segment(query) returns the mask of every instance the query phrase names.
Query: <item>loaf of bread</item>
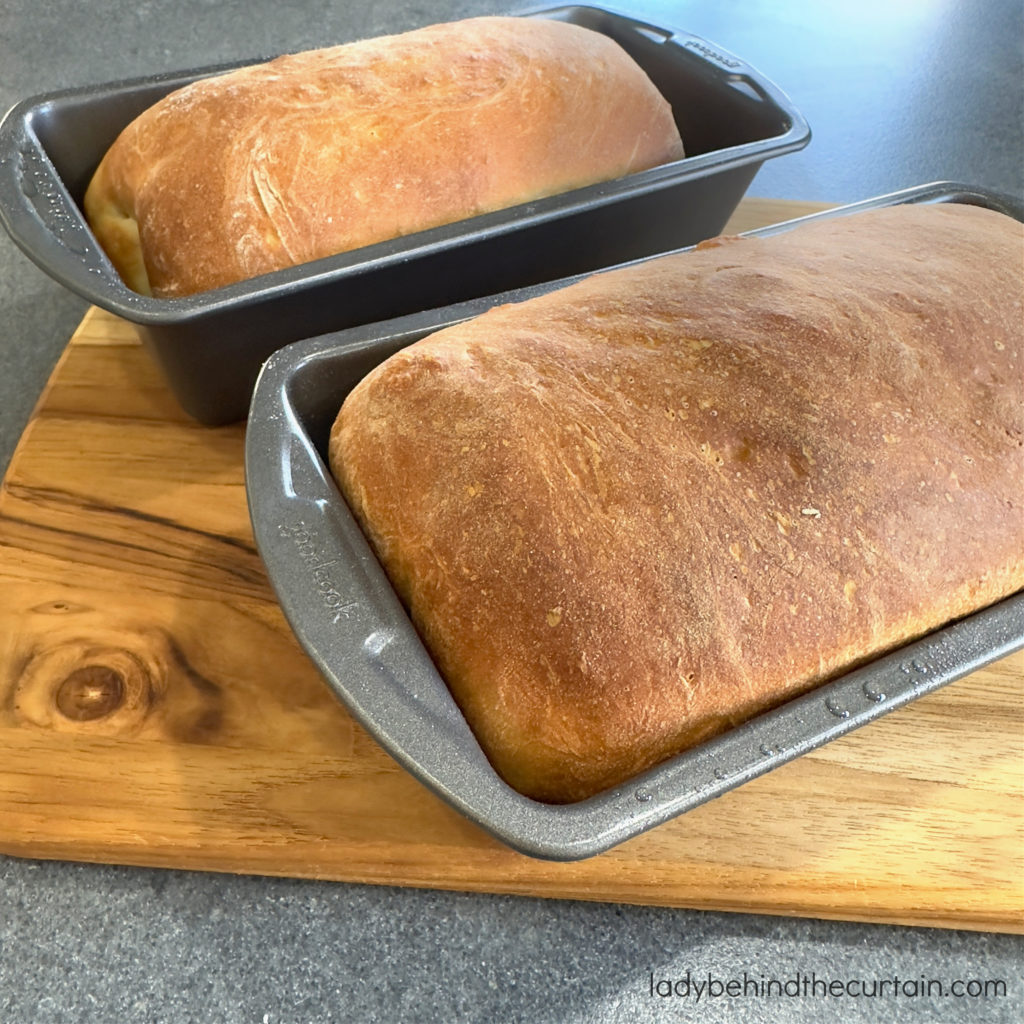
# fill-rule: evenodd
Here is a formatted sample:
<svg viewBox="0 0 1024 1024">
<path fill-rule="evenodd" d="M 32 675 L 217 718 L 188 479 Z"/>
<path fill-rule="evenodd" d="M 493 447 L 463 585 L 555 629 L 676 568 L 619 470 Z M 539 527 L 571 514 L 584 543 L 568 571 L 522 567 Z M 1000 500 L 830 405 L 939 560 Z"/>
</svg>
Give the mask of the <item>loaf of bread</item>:
<svg viewBox="0 0 1024 1024">
<path fill-rule="evenodd" d="M 586 798 L 855 665 L 1024 587 L 1024 327 L 1021 225 L 1000 214 L 966 205 L 898 206 L 821 222 L 765 239 L 727 239 L 604 274 L 436 333 L 389 358 L 350 392 L 331 432 L 329 456 L 333 473 L 487 756 L 509 784 L 537 800 L 563 802 Z"/>
<path fill-rule="evenodd" d="M 198 81 L 167 96 L 128 125 L 104 157 L 86 192 L 84 206 L 89 225 L 126 283 L 136 291 L 161 297 L 182 296 L 659 165 L 684 156 L 672 110 L 643 71 L 610 37 L 569 23 L 521 17 L 482 17 L 280 58 L 265 64 Z"/>
</svg>

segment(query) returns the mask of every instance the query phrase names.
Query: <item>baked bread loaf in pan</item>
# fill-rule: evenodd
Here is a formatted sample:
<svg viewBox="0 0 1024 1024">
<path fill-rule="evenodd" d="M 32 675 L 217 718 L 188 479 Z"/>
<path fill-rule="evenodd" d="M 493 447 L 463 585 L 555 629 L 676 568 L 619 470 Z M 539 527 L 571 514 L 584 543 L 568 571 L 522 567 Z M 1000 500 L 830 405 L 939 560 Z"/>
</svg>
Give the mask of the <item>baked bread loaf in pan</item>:
<svg viewBox="0 0 1024 1024">
<path fill-rule="evenodd" d="M 165 97 L 129 124 L 103 158 L 85 194 L 84 207 L 91 229 L 128 286 L 141 293 L 170 298 L 208 290 L 268 272 L 635 172 L 682 158 L 683 149 L 671 108 L 639 66 L 612 38 L 580 26 L 549 19 L 481 17 L 294 55 L 196 82 Z"/>
<path fill-rule="evenodd" d="M 344 401 L 330 437 L 331 470 L 488 758 L 507 783 L 534 799 L 560 803 L 581 800 L 877 655 L 1024 587 L 1023 227 L 1003 214 L 962 205 L 906 205 L 817 222 L 769 238 L 725 239 L 604 274 L 441 331 L 395 354 L 365 378 Z"/>
</svg>

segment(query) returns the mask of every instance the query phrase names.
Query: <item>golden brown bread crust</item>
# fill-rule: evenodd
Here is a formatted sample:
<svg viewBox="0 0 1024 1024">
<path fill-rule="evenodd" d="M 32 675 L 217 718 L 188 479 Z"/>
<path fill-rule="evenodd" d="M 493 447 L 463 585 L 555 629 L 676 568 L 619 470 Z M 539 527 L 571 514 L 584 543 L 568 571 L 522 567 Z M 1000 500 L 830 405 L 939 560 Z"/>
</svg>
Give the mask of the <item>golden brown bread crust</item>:
<svg viewBox="0 0 1024 1024">
<path fill-rule="evenodd" d="M 361 382 L 344 403 L 329 442 L 332 470 L 488 756 L 509 784 L 540 800 L 569 801 L 587 797 L 848 667 L 1024 587 L 1024 414 L 1022 398 L 1022 228 L 1002 215 L 965 206 L 906 206 L 834 220 L 767 239 L 719 240 L 696 251 L 593 277 L 577 285 L 440 332 L 395 355 Z"/>
<path fill-rule="evenodd" d="M 164 98 L 130 124 L 104 157 L 86 193 L 84 210 L 99 241 L 131 288 L 163 297 L 180 296 L 629 173 L 683 157 L 682 146 L 670 107 L 637 64 L 610 38 L 578 26 L 545 19 L 483 17 L 291 56 L 195 83 Z"/>
</svg>

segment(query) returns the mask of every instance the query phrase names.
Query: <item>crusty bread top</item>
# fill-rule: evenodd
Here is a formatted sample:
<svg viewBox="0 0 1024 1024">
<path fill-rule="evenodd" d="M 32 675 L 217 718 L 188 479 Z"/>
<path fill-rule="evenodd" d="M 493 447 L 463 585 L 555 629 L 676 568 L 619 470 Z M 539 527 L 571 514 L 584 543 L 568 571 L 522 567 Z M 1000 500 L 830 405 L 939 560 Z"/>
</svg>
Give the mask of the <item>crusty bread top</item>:
<svg viewBox="0 0 1024 1024">
<path fill-rule="evenodd" d="M 131 288 L 163 297 L 181 296 L 679 159 L 684 153 L 670 107 L 637 64 L 612 39 L 583 27 L 546 19 L 484 17 L 293 55 L 195 83 L 164 98 L 129 124 L 104 157 L 85 196 L 85 212 L 97 237 Z"/>
<path fill-rule="evenodd" d="M 766 239 L 718 240 L 698 250 L 595 276 L 560 292 L 498 309 L 401 350 L 364 379 L 344 402 L 329 443 L 332 470 L 491 762 L 510 784 L 541 800 L 582 799 L 864 659 L 1024 587 L 1024 359 L 1020 225 L 1002 215 L 966 206 L 905 206 L 833 220 Z"/>
</svg>

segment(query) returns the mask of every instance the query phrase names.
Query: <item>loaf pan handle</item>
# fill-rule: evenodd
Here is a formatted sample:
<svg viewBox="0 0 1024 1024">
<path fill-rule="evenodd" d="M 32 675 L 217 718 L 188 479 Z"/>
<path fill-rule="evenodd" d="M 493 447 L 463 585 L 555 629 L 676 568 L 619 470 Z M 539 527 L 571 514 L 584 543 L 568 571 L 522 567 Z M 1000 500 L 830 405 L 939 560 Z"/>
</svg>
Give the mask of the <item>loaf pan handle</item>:
<svg viewBox="0 0 1024 1024">
<path fill-rule="evenodd" d="M 810 139 L 811 131 L 809 124 L 787 95 L 770 80 L 745 61 L 699 37 L 683 31 L 675 31 L 665 44 L 684 50 L 697 56 L 735 86 L 744 89 L 755 101 L 770 105 L 778 110 L 786 119 L 788 126 L 782 135 L 771 140 L 773 154 L 779 155 L 804 147 Z M 749 144 L 737 148 L 757 150 L 765 146 L 763 141 Z"/>
<path fill-rule="evenodd" d="M 778 156 L 803 148 L 811 139 L 810 125 L 785 93 L 748 63 L 702 38 L 672 26 L 658 26 L 609 7 L 583 4 L 572 4 L 554 7 L 541 6 L 521 12 L 523 16 L 552 18 L 607 32 L 609 36 L 622 42 L 630 34 L 643 37 L 659 45 L 684 50 L 708 66 L 717 80 L 725 79 L 745 91 L 751 99 L 775 108 L 782 117 L 786 126 L 782 135 L 730 147 L 731 165 L 747 162 L 750 156 L 770 149 L 771 156 Z M 692 167 L 702 163 L 702 156 L 687 158 Z M 716 166 L 721 166 L 721 152 Z"/>
<path fill-rule="evenodd" d="M 13 106 L 0 124 L 0 222 L 15 242 L 30 259 L 62 284 L 91 302 L 96 302 L 113 286 L 123 288 L 122 282 L 84 223 L 82 214 L 45 152 L 32 126 L 29 102 Z"/>
</svg>

